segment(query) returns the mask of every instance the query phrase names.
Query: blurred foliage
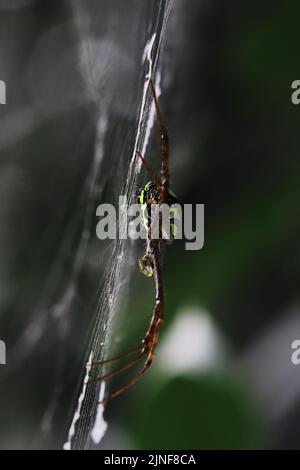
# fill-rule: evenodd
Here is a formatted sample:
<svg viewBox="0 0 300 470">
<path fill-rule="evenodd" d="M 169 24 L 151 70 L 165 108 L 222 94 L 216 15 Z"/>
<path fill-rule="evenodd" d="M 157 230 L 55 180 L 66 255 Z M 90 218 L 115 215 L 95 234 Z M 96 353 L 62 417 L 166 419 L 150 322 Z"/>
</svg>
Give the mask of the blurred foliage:
<svg viewBox="0 0 300 470">
<path fill-rule="evenodd" d="M 257 18 L 250 28 L 242 32 L 239 42 L 234 44 L 230 50 L 232 66 L 238 65 L 242 73 L 242 78 L 249 87 L 249 92 L 254 95 L 261 94 L 265 100 L 289 110 L 289 89 L 288 85 L 292 77 L 298 77 L 300 74 L 300 65 L 298 57 L 298 20 L 300 12 L 300 6 L 298 0 L 290 0 L 287 2 L 274 2 L 274 7 L 265 13 L 262 18 Z"/>
<path fill-rule="evenodd" d="M 135 405 L 133 411 L 130 415 L 129 424 L 139 448 L 144 449 L 244 449 L 257 447 L 255 414 L 251 408 L 248 394 L 227 375 L 208 374 L 200 376 L 182 376 L 176 377 L 166 383 L 156 394 L 150 386 L 147 392 Z"/>
</svg>

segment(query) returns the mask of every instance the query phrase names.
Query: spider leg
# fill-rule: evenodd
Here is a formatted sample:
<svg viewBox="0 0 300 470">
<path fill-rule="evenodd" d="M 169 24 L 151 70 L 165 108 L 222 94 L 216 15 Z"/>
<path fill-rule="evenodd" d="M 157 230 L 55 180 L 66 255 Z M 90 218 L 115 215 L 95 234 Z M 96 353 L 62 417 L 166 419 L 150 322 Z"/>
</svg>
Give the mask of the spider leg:
<svg viewBox="0 0 300 470">
<path fill-rule="evenodd" d="M 164 320 L 164 297 L 162 275 L 160 261 L 160 240 L 156 239 L 151 239 L 148 243 L 149 256 L 151 257 L 153 265 L 155 288 L 155 305 L 150 324 L 149 328 L 145 336 L 144 340 L 146 349 L 150 350 L 148 345 L 153 343 L 153 339 L 158 329 L 160 330 Z M 154 349 L 153 354 L 155 354 L 156 344 Z"/>
<path fill-rule="evenodd" d="M 129 381 L 123 386 L 98 403 L 104 405 L 110 400 L 120 395 L 133 385 L 138 382 L 151 365 L 154 359 L 159 337 L 160 330 L 163 324 L 163 289 L 160 262 L 160 249 L 159 240 L 149 240 L 149 252 L 153 261 L 156 296 L 156 300 L 154 309 L 149 328 L 143 340 L 144 348 L 144 354 L 149 353 L 143 367 L 139 371 L 135 377 Z M 129 368 L 132 365 L 128 365 Z"/>
<path fill-rule="evenodd" d="M 91 366 L 91 367 L 95 366 L 99 366 L 110 363 L 129 356 L 133 354 L 138 351 L 142 350 L 143 346 L 143 344 L 140 344 L 139 346 L 129 351 L 124 353 L 105 360 L 93 362 L 91 363 L 87 363 L 87 366 Z"/>
<path fill-rule="evenodd" d="M 136 152 L 138 156 L 139 156 L 152 179 L 155 183 L 160 194 L 162 194 L 162 186 L 160 180 L 157 176 L 155 172 L 152 168 L 148 162 L 138 150 Z"/>
<path fill-rule="evenodd" d="M 109 373 L 103 375 L 93 380 L 93 379 L 87 381 L 87 383 L 95 383 L 102 380 L 109 379 L 115 376 L 132 367 L 144 357 L 145 353 L 142 353 L 134 359 L 132 360 L 128 363 L 116 369 Z"/>
<path fill-rule="evenodd" d="M 160 136 L 160 143 L 162 158 L 161 174 L 162 178 L 162 184 L 164 198 L 162 202 L 166 202 L 169 189 L 169 182 L 170 178 L 169 171 L 169 138 L 167 128 L 164 121 L 160 108 L 158 100 L 156 93 L 155 88 L 151 79 L 149 81 L 150 87 L 153 97 L 157 115 L 158 117 L 158 121 Z"/>
<path fill-rule="evenodd" d="M 120 395 L 126 391 L 132 386 L 136 384 L 143 376 L 150 366 L 153 360 L 152 354 L 153 345 L 146 361 L 135 377 L 129 381 L 123 386 L 112 393 L 104 399 L 98 402 L 99 406 L 100 404 L 104 405 L 109 401 L 114 398 L 115 398 Z M 157 341 L 154 343 L 157 344 Z M 158 331 L 157 334 L 158 336 Z"/>
</svg>

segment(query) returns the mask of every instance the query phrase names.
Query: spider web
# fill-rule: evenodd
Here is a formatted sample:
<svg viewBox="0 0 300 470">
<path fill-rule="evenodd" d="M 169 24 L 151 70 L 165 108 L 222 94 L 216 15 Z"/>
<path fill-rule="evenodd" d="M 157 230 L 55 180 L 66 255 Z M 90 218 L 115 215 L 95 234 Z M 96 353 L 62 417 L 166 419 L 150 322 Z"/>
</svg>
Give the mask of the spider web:
<svg viewBox="0 0 300 470">
<path fill-rule="evenodd" d="M 112 319 L 118 311 L 120 301 L 125 294 L 125 288 L 128 283 L 130 273 L 125 261 L 128 256 L 129 247 L 126 240 L 118 239 L 113 243 L 104 278 L 104 286 L 98 299 L 94 314 L 94 322 L 91 332 L 85 360 L 86 366 L 78 383 L 71 422 L 67 439 L 64 445 L 64 449 L 87 449 L 99 444 L 107 428 L 103 415 L 103 405 L 97 405 L 97 401 L 102 399 L 107 391 L 105 381 L 101 383 L 94 381 L 99 374 L 99 368 L 91 368 L 88 363 L 102 358 L 111 333 Z M 97 131 L 95 139 L 95 150 L 93 163 L 87 183 L 91 202 L 87 205 L 81 238 L 78 247 L 73 268 L 72 282 L 65 293 L 65 300 L 61 303 L 62 308 L 68 308 L 67 299 L 72 297 L 72 293 L 85 255 L 90 234 L 91 221 L 94 216 L 94 207 L 95 191 L 99 193 L 104 189 L 98 183 L 100 170 L 105 158 L 105 139 L 107 135 L 111 102 L 99 94 L 99 64 L 95 58 L 97 51 L 97 44 L 93 37 L 93 23 L 92 12 L 80 1 L 70 2 L 79 39 L 79 63 L 87 94 L 94 103 L 97 110 L 98 117 Z M 153 3 L 147 13 L 146 22 L 147 35 L 144 42 L 143 54 L 140 58 L 141 67 L 139 74 L 139 80 L 142 90 L 137 110 L 136 123 L 136 135 L 133 147 L 128 157 L 128 163 L 120 182 L 120 194 L 125 195 L 129 203 L 133 193 L 137 176 L 141 167 L 140 161 L 136 157 L 136 150 L 145 153 L 154 119 L 154 108 L 148 89 L 148 77 L 154 78 L 157 93 L 160 94 L 160 71 L 158 61 L 162 41 L 168 17 L 174 0 L 161 0 Z"/>
</svg>

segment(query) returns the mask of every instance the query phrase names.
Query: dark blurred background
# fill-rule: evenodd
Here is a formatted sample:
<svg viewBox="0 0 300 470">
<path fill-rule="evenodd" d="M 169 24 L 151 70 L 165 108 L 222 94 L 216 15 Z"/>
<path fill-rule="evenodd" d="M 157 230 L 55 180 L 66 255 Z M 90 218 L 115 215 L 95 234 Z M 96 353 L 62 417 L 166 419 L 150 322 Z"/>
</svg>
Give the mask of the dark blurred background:
<svg viewBox="0 0 300 470">
<path fill-rule="evenodd" d="M 111 402 L 104 413 L 109 428 L 98 448 L 189 449 L 299 448 L 300 416 L 300 369 L 291 362 L 291 343 L 300 337 L 299 296 L 300 266 L 299 220 L 300 170 L 298 132 L 300 109 L 291 102 L 291 83 L 300 78 L 298 43 L 299 2 L 202 0 L 197 2 L 174 1 L 164 36 L 160 59 L 162 74 L 160 101 L 170 134 L 172 185 L 181 203 L 205 203 L 205 245 L 201 251 L 186 251 L 179 240 L 167 249 L 164 264 L 166 319 L 156 359 L 145 379 L 123 396 Z M 0 79 L 7 83 L 7 105 L 0 105 L 0 338 L 7 344 L 7 365 L 0 365 L 0 448 L 62 448 L 76 404 L 76 384 L 82 373 L 91 326 L 97 312 L 96 307 L 105 279 L 105 268 L 112 253 L 112 243 L 97 241 L 95 209 L 102 202 L 117 202 L 132 154 L 143 84 L 141 57 L 159 9 L 165 2 L 142 0 L 109 0 L 68 1 L 0 0 Z M 135 258 L 143 249 L 139 240 L 128 251 L 128 284 L 110 335 L 111 350 L 129 348 L 143 336 L 153 305 L 153 285 L 135 268 Z M 159 166 L 159 151 L 154 137 L 146 154 L 153 166 Z M 112 389 L 124 383 L 124 376 L 111 384 Z M 139 177 L 142 184 L 148 178 L 143 169 Z"/>
</svg>

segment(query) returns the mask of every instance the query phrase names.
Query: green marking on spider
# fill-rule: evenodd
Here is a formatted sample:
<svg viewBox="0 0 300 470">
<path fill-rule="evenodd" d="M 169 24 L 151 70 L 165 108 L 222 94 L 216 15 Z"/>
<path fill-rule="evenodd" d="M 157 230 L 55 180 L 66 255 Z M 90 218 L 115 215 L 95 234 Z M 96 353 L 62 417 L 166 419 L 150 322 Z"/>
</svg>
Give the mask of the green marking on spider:
<svg viewBox="0 0 300 470">
<path fill-rule="evenodd" d="M 151 224 L 151 205 L 154 204 L 160 205 L 160 194 L 155 181 L 148 181 L 144 186 L 144 187 L 139 189 L 136 194 L 136 200 L 141 206 L 142 219 L 144 227 L 148 231 Z M 178 208 L 175 207 L 171 207 L 173 204 L 178 203 L 177 199 L 175 195 L 172 191 L 169 191 L 167 200 L 166 204 L 170 206 L 170 235 L 172 239 L 175 235 L 177 230 L 174 220 L 178 212 Z"/>
<path fill-rule="evenodd" d="M 139 201 L 141 205 L 142 207 L 144 203 L 144 191 L 146 190 L 142 189 L 140 195 L 140 201 Z"/>
</svg>

